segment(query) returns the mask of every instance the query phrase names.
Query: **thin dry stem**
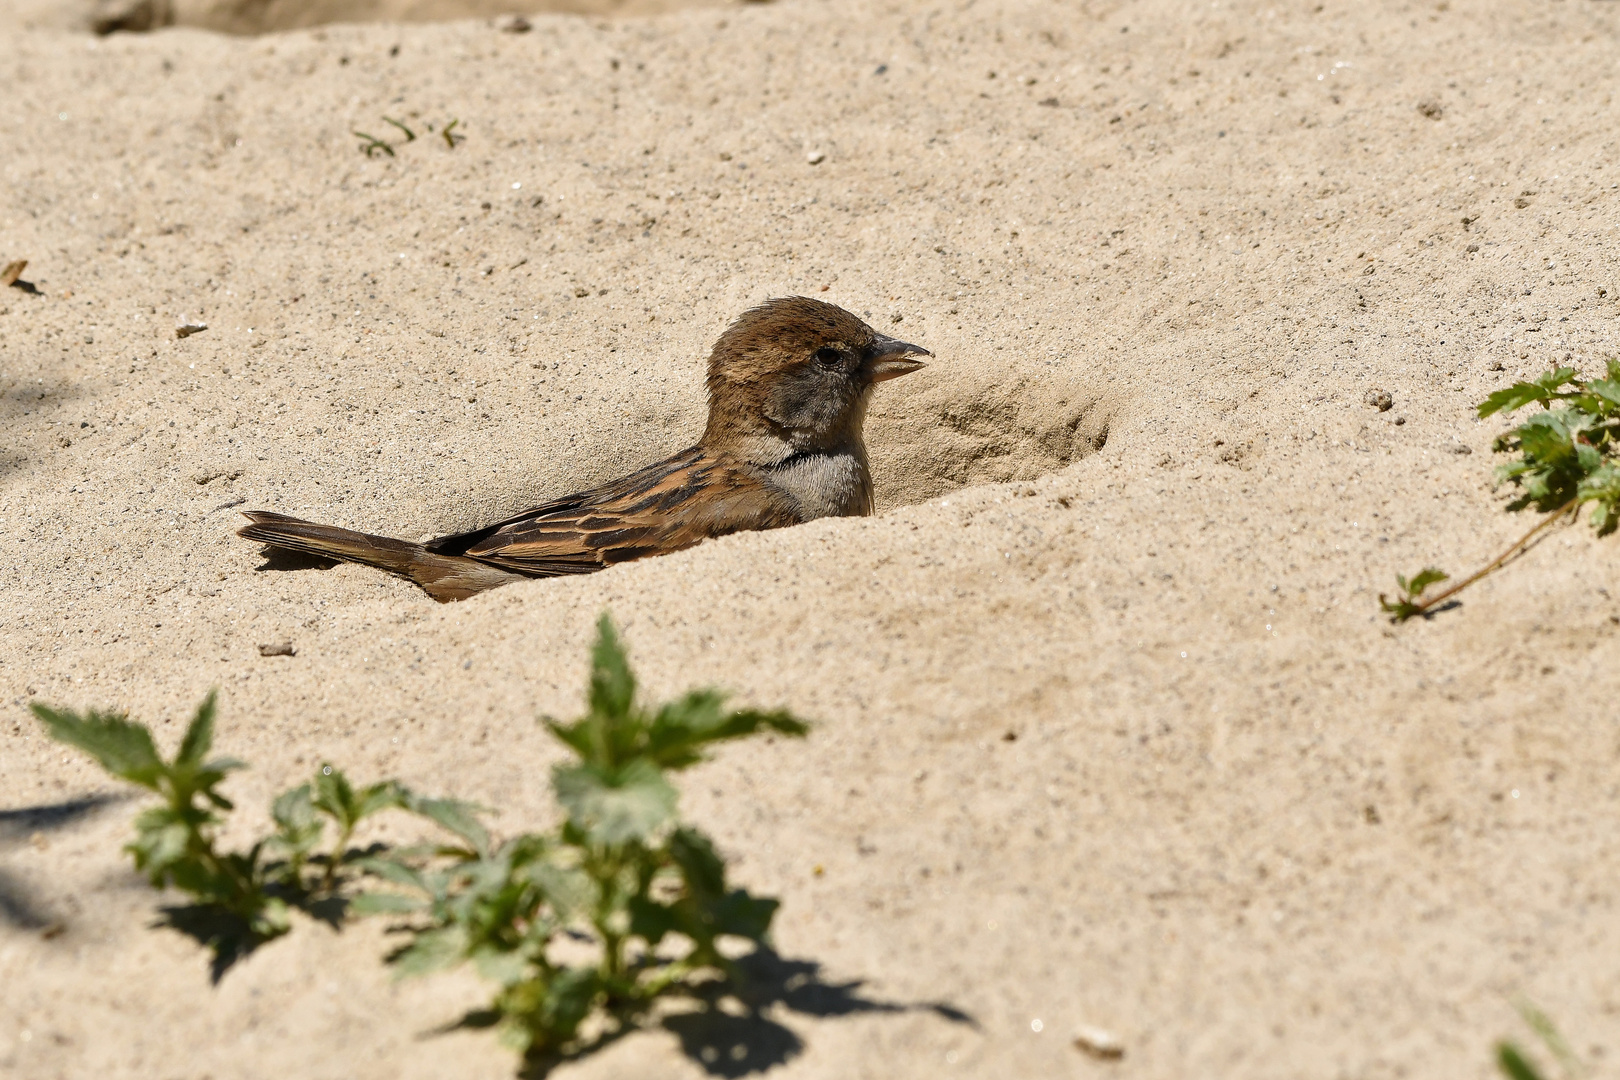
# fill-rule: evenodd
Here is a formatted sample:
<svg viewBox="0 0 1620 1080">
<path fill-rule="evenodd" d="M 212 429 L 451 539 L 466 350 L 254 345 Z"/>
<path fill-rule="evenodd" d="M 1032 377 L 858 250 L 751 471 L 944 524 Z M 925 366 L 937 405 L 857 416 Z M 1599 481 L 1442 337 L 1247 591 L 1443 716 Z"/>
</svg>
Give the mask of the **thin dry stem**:
<svg viewBox="0 0 1620 1080">
<path fill-rule="evenodd" d="M 1578 514 L 1580 505 L 1574 496 L 1571 499 L 1550 513 L 1487 565 L 1470 576 L 1438 593 L 1415 604 L 1414 615 L 1425 615 L 1432 609 L 1499 568 L 1516 554 L 1524 549 L 1544 530 L 1561 519 L 1568 513 L 1572 519 Z"/>
</svg>

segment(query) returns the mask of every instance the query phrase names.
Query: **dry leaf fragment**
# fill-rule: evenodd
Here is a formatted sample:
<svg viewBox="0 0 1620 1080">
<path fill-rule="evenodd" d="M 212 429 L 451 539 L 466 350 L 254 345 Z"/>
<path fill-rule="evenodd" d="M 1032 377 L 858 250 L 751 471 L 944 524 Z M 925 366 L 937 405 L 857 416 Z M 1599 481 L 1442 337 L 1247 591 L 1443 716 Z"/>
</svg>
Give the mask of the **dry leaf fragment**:
<svg viewBox="0 0 1620 1080">
<path fill-rule="evenodd" d="M 0 271 L 0 284 L 11 286 L 16 282 L 27 265 L 27 259 L 17 259 L 7 263 L 3 271 Z"/>
</svg>

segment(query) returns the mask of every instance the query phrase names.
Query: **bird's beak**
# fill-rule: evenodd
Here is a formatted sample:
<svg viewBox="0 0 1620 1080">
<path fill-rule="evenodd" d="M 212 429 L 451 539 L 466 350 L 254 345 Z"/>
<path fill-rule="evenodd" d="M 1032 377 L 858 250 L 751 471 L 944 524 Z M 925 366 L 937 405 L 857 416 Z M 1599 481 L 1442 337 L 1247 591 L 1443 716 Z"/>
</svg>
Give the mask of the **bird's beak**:
<svg viewBox="0 0 1620 1080">
<path fill-rule="evenodd" d="M 874 383 L 896 378 L 926 366 L 922 361 L 913 358 L 917 356 L 934 356 L 931 352 L 919 346 L 877 334 L 865 366 L 870 379 Z"/>
</svg>

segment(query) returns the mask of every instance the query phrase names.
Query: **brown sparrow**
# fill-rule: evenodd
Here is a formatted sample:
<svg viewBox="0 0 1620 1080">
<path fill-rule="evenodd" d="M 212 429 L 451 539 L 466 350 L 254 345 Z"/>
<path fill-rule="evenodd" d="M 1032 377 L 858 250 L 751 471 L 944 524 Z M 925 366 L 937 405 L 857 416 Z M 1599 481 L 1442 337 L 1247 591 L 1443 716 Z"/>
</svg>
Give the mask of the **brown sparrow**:
<svg viewBox="0 0 1620 1080">
<path fill-rule="evenodd" d="M 239 535 L 268 545 L 367 564 L 411 579 L 439 601 L 457 600 L 518 579 L 593 572 L 618 563 L 678 551 L 715 536 L 794 525 L 821 517 L 870 515 L 874 494 L 861 430 L 873 386 L 920 368 L 928 350 L 882 335 L 842 308 L 809 298 L 776 298 L 744 313 L 718 338 L 708 362 L 709 417 L 698 445 L 620 479 L 553 501 L 478 530 L 419 544 L 309 522 L 266 511 L 251 512 Z"/>
</svg>

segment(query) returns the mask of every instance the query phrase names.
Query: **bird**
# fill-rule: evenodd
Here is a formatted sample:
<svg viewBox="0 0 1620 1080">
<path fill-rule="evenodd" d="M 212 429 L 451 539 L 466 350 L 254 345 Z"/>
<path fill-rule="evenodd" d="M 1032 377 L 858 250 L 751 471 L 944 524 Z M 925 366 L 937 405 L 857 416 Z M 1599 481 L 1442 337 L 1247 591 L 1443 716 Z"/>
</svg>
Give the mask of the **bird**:
<svg viewBox="0 0 1620 1080">
<path fill-rule="evenodd" d="M 616 480 L 548 502 L 483 528 L 417 543 L 311 522 L 269 511 L 249 511 L 238 535 L 265 545 L 368 565 L 413 581 L 438 602 L 457 601 L 518 580 L 588 573 L 646 557 L 667 554 L 731 533 L 786 527 L 825 517 L 871 515 L 874 491 L 862 427 L 875 385 L 923 368 L 927 349 L 881 334 L 849 311 L 817 299 L 793 296 L 770 299 L 742 313 L 718 338 L 707 361 L 707 424 L 697 444 Z"/>
</svg>

